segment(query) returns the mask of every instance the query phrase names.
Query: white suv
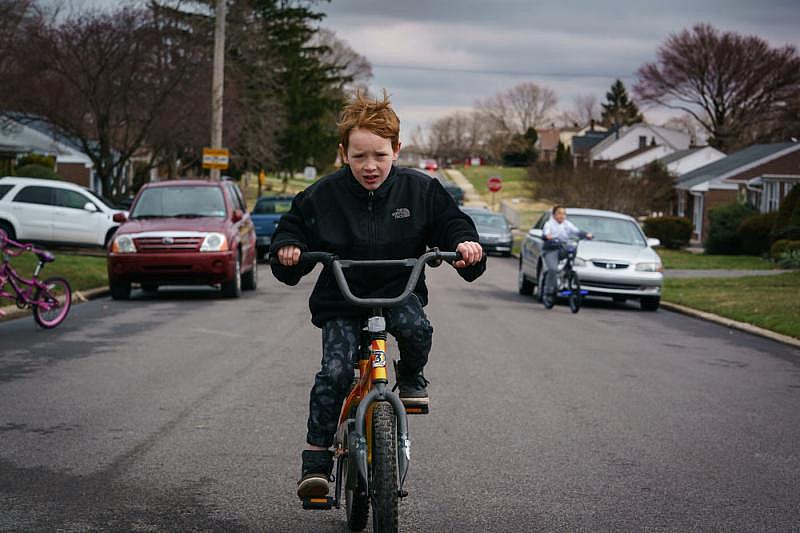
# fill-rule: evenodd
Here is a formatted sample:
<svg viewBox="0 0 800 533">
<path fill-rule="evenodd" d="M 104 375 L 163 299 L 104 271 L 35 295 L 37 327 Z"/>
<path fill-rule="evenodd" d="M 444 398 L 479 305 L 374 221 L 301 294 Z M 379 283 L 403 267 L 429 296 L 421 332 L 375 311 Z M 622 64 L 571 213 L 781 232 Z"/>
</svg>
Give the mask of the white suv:
<svg viewBox="0 0 800 533">
<path fill-rule="evenodd" d="M 114 214 L 124 212 L 111 205 L 105 200 L 87 188 L 65 181 L 19 177 L 2 177 L 0 181 L 0 229 L 4 230 L 10 237 L 19 240 L 66 244 L 106 246 L 119 224 L 113 221 Z"/>
</svg>

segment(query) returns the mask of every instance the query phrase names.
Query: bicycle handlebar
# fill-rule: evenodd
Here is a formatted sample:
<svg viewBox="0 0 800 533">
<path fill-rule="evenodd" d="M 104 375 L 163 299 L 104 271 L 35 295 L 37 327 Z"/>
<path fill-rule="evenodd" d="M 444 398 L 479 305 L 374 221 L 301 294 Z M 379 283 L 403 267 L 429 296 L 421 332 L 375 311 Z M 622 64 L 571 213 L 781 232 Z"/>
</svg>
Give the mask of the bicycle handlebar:
<svg viewBox="0 0 800 533">
<path fill-rule="evenodd" d="M 387 307 L 399 304 L 409 296 L 415 287 L 426 264 L 432 267 L 438 266 L 443 261 L 451 263 L 462 259 L 460 252 L 443 252 L 435 248 L 418 258 L 378 260 L 340 260 L 333 254 L 325 252 L 302 252 L 300 258 L 300 263 L 321 263 L 332 268 L 333 274 L 341 293 L 348 302 L 354 305 L 362 307 Z M 344 269 L 354 267 L 391 267 L 394 266 L 412 268 L 408 281 L 402 293 L 394 298 L 359 298 L 352 294 L 344 274 Z M 270 264 L 280 264 L 276 256 L 270 256 Z"/>
</svg>

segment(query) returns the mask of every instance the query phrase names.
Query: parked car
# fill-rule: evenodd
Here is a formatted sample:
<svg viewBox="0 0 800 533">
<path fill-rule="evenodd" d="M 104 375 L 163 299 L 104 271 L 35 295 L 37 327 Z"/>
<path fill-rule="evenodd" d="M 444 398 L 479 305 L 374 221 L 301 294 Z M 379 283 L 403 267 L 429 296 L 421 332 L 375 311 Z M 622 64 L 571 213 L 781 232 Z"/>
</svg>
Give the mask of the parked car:
<svg viewBox="0 0 800 533">
<path fill-rule="evenodd" d="M 567 210 L 569 218 L 579 229 L 593 234 L 593 240 L 580 240 L 574 265 L 582 287 L 592 296 L 608 296 L 621 303 L 629 299 L 638 299 L 643 310 L 655 310 L 659 307 L 663 280 L 663 269 L 661 260 L 652 247 L 660 244 L 659 239 L 648 239 L 633 218 L 616 212 L 576 208 Z M 518 286 L 520 294 L 530 294 L 535 290 L 540 296 L 544 272 L 541 255 L 543 240 L 543 226 L 552 214 L 547 211 L 528 233 L 521 246 L 518 276 Z"/>
<path fill-rule="evenodd" d="M 463 189 L 456 184 L 452 182 L 448 181 L 441 181 L 444 188 L 454 199 L 458 205 L 463 205 L 464 197 L 464 193 Z"/>
<path fill-rule="evenodd" d="M 439 167 L 437 161 L 433 159 L 422 159 L 419 164 L 419 168 L 425 170 L 433 172 L 437 171 Z"/>
<path fill-rule="evenodd" d="M 278 224 L 280 217 L 291 208 L 291 203 L 294 196 L 261 196 L 257 201 L 250 215 L 255 227 L 258 258 L 265 258 L 271 242 L 271 238 Z"/>
<path fill-rule="evenodd" d="M 12 239 L 52 244 L 62 244 L 86 246 L 104 246 L 108 244 L 119 224 L 113 220 L 114 215 L 123 212 L 89 189 L 66 181 L 20 177 L 2 177 L 0 181 L 0 226 Z"/>
<path fill-rule="evenodd" d="M 119 214 L 115 218 L 122 222 L 108 249 L 107 262 L 110 289 L 114 299 L 126 299 L 130 297 L 132 283 L 139 283 L 145 292 L 154 292 L 162 285 L 220 285 L 223 295 L 234 298 L 239 296 L 242 289 L 253 290 L 257 287 L 257 262 L 255 230 L 242 195 L 235 183 L 229 181 L 213 182 L 194 180 L 182 180 L 146 184 L 136 196 L 128 218 Z"/>
<path fill-rule="evenodd" d="M 462 211 L 468 214 L 475 224 L 477 230 L 479 235 L 479 242 L 486 253 L 493 252 L 498 253 L 504 256 L 510 256 L 513 242 L 513 237 L 511 231 L 514 228 L 508 222 L 504 215 L 480 208 L 462 208 Z"/>
</svg>

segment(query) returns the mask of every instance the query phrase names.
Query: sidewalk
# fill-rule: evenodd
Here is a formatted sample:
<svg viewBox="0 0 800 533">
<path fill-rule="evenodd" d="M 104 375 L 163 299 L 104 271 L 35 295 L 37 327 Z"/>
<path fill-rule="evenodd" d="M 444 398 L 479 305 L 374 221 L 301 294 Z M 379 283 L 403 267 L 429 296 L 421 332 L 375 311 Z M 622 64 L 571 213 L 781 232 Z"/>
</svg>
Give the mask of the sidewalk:
<svg viewBox="0 0 800 533">
<path fill-rule="evenodd" d="M 768 270 L 748 270 L 702 269 L 664 269 L 664 276 L 667 278 L 677 278 L 681 279 L 688 278 L 731 278 L 753 276 L 764 276 L 777 275 L 791 272 L 791 270 L 774 269 Z"/>
<path fill-rule="evenodd" d="M 466 206 L 475 205 L 486 206 L 480 195 L 472 184 L 459 170 L 453 169 L 443 169 L 444 174 L 464 191 L 464 205 Z"/>
</svg>

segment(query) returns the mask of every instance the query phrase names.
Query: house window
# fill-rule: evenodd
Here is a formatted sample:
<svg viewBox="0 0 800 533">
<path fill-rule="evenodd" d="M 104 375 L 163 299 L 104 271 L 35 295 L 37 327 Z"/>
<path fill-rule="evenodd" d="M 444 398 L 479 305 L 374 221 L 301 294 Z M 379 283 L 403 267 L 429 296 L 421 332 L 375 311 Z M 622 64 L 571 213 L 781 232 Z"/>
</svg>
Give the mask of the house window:
<svg viewBox="0 0 800 533">
<path fill-rule="evenodd" d="M 780 198 L 779 191 L 779 182 L 770 182 L 764 183 L 764 194 L 765 208 L 764 212 L 768 213 L 778 210 Z"/>
<path fill-rule="evenodd" d="M 698 238 L 702 239 L 703 208 L 703 196 L 699 194 L 694 196 L 693 200 L 693 220 L 694 230 L 698 237 Z"/>
<path fill-rule="evenodd" d="M 795 183 L 793 182 L 784 182 L 784 186 L 783 197 L 786 197 L 795 185 Z"/>
<path fill-rule="evenodd" d="M 684 217 L 686 213 L 686 197 L 686 193 L 681 190 L 678 194 L 678 216 Z"/>
<path fill-rule="evenodd" d="M 639 148 L 645 148 L 647 145 L 647 137 L 645 136 L 639 136 Z"/>
</svg>

